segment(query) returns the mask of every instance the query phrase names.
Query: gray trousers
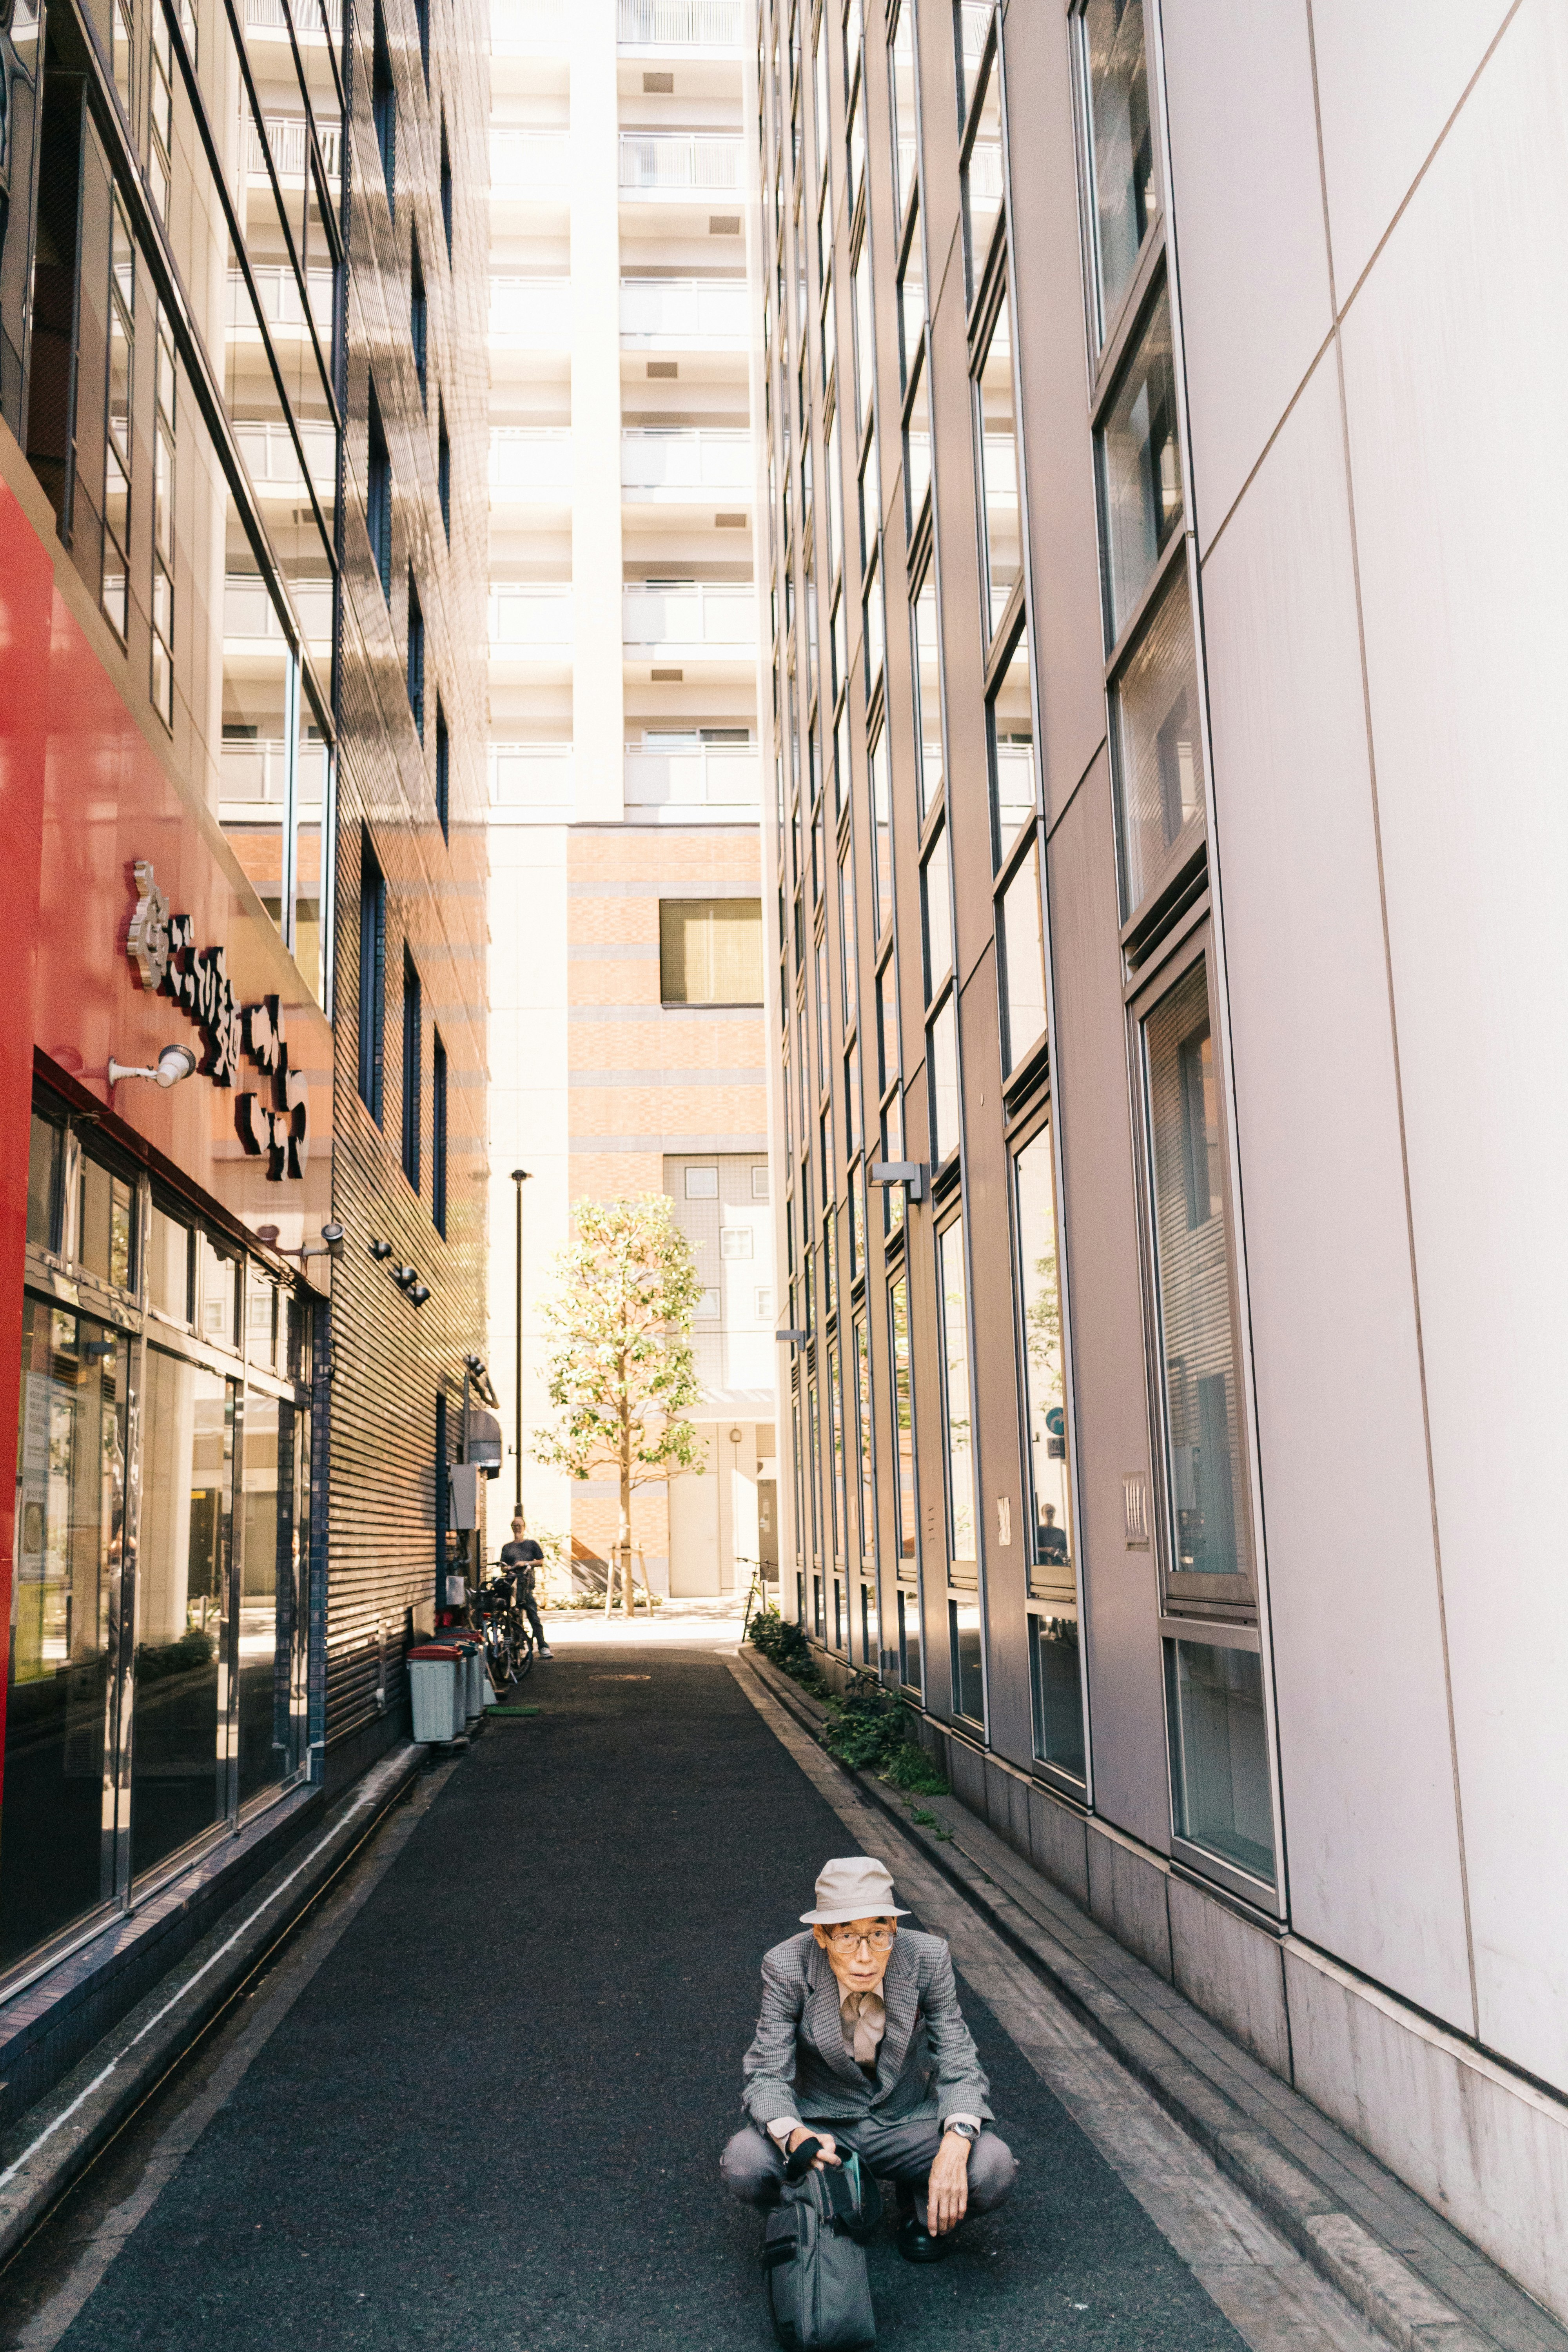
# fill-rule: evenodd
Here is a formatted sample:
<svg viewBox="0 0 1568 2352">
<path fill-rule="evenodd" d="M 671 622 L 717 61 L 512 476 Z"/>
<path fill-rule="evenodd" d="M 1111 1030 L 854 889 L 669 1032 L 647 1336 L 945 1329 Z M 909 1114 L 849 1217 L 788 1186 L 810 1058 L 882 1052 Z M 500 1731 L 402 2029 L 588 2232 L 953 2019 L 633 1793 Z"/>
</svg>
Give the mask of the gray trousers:
<svg viewBox="0 0 1568 2352">
<path fill-rule="evenodd" d="M 892 2179 L 901 2191 L 915 2191 L 923 2184 L 936 2158 L 942 2134 L 937 2119 L 928 2116 L 889 2121 L 868 2116 L 821 2124 L 840 2147 L 853 2149 L 872 2177 Z M 785 2159 L 773 2138 L 750 2124 L 736 2133 L 726 2145 L 721 2161 L 721 2175 L 733 2195 L 742 2201 L 765 2207 L 779 2201 Z M 971 2148 L 968 2166 L 968 2209 L 971 2213 L 989 2211 L 1005 2201 L 1013 2186 L 1017 2165 L 1008 2147 L 987 2126 Z M 802 2119 L 808 2130 L 817 2128 L 809 2118 Z"/>
</svg>

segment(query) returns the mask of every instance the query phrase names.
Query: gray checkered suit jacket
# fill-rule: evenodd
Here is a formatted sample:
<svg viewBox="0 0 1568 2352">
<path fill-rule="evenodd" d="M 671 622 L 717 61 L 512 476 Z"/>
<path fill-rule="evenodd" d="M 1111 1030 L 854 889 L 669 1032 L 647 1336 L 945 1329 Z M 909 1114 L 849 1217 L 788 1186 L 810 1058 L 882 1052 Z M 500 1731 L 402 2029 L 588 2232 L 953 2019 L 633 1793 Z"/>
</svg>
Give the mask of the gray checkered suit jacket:
<svg viewBox="0 0 1568 2352">
<path fill-rule="evenodd" d="M 992 2120 L 987 2081 L 958 2004 L 949 1948 L 940 1937 L 900 1931 L 889 1958 L 882 1990 L 887 2022 L 873 2081 L 844 2048 L 840 2012 L 841 1991 L 826 1955 L 808 1929 L 775 1946 L 763 1957 L 762 2008 L 755 2036 L 743 2060 L 745 2108 L 758 2127 L 788 2116 L 825 2122 L 873 2115 L 886 2121 L 966 2113 Z"/>
</svg>

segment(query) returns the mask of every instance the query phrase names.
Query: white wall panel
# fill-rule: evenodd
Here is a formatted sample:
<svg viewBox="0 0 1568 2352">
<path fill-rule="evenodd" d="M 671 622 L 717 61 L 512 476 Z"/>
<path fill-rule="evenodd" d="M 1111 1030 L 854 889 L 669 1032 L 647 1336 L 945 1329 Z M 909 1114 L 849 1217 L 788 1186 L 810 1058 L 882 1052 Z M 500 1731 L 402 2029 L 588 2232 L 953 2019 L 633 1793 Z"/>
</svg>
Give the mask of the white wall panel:
<svg viewBox="0 0 1568 2352">
<path fill-rule="evenodd" d="M 1336 375 L 1331 357 L 1320 365 L 1205 570 L 1205 598 L 1217 803 L 1293 1923 L 1300 1933 L 1464 2031 L 1473 2031 L 1434 1551 Z"/>
<path fill-rule="evenodd" d="M 1568 15 L 1531 1 L 1514 22 L 1348 317 L 1345 351 L 1355 496 L 1482 2041 L 1552 2083 L 1568 2084 L 1568 1874 L 1561 1865 L 1568 1799 L 1568 1578 L 1563 1568 L 1568 1383 L 1568 820 L 1562 715 L 1568 623 L 1568 474 L 1552 446 L 1552 420 L 1568 372 L 1568 307 L 1561 298 L 1560 192 L 1568 177 Z"/>
<path fill-rule="evenodd" d="M 1346 301 L 1507 14 L 1506 0 L 1313 0 L 1312 21 L 1336 293 L 1342 305 Z M 1553 0 L 1525 0 L 1525 9 L 1552 6 Z"/>
<path fill-rule="evenodd" d="M 1279 0 L 1262 9 L 1246 0 L 1215 0 L 1200 9 L 1173 8 L 1165 16 L 1166 71 L 1196 514 L 1204 545 L 1227 512 L 1329 331 L 1331 312 L 1305 0 Z"/>
</svg>

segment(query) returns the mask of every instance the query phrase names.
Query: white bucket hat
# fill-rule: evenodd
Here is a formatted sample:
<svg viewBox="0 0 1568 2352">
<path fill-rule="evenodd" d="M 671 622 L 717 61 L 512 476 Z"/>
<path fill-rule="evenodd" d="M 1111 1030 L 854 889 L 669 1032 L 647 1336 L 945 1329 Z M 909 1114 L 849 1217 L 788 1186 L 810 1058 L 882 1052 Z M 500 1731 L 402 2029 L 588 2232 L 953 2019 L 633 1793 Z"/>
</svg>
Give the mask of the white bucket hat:
<svg viewBox="0 0 1568 2352">
<path fill-rule="evenodd" d="M 806 1926 L 843 1924 L 859 1918 L 911 1916 L 894 1903 L 891 1874 L 884 1864 L 863 1856 L 832 1859 L 824 1865 L 816 1884 L 816 1908 L 800 1916 Z"/>
</svg>

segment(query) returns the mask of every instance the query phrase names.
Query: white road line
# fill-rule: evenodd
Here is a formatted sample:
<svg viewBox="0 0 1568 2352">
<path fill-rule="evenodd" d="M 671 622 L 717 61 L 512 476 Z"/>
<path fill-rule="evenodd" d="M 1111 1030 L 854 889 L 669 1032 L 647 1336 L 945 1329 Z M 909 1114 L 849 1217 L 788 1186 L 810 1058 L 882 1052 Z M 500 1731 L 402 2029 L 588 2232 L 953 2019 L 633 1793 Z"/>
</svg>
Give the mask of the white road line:
<svg viewBox="0 0 1568 2352">
<path fill-rule="evenodd" d="M 429 1773 L 392 1823 L 379 1834 L 369 1856 L 353 1867 L 348 1885 L 328 1899 L 320 1916 L 272 1971 L 245 2025 L 234 2037 L 201 2090 L 175 2112 L 160 2134 L 132 2192 L 103 2214 L 43 2302 L 13 2331 L 0 2333 L 3 2352 L 52 2352 L 211 2122 L 226 2106 L 248 2069 L 391 1866 L 458 1765 L 456 1758 Z"/>
<path fill-rule="evenodd" d="M 948 1939 L 956 1964 L 1027 2061 L 1123 2182 L 1253 2352 L 1389 2352 L 1388 2343 L 1288 2243 L 1203 2151 L 879 1811 L 864 1797 L 742 1664 L 731 1658 L 730 1669 L 757 1712 L 868 1853 L 885 1862 L 927 1926 Z"/>
</svg>

